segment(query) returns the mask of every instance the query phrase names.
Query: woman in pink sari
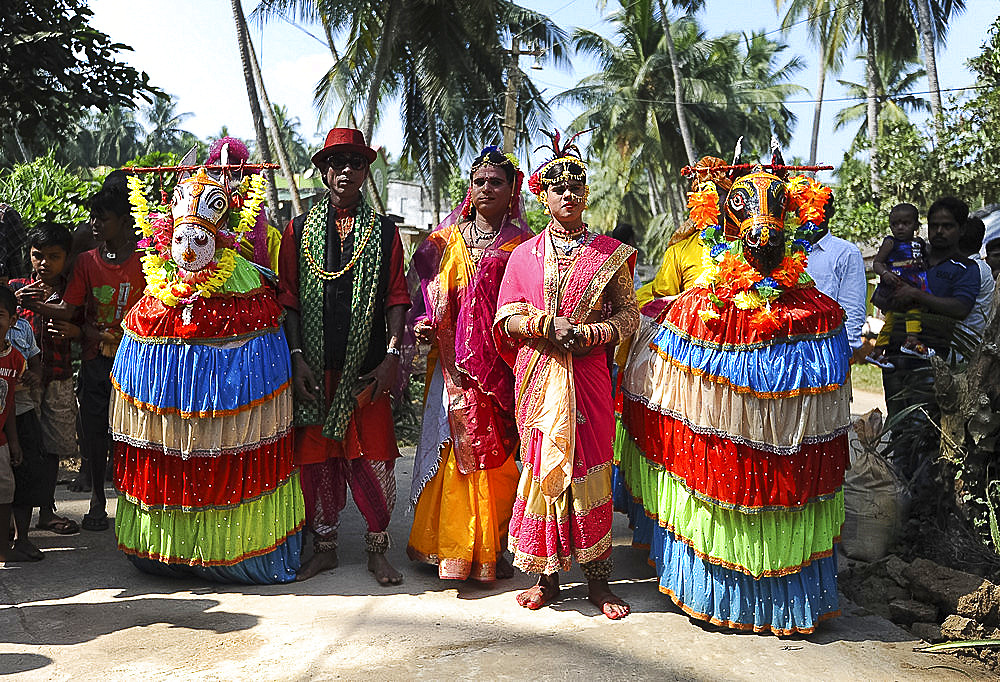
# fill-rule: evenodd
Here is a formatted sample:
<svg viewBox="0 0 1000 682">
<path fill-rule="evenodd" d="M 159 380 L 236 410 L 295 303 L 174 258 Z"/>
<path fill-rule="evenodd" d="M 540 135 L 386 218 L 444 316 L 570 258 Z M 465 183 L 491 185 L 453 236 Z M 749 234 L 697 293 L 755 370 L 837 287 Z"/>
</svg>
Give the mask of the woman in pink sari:
<svg viewBox="0 0 1000 682">
<path fill-rule="evenodd" d="M 618 341 L 634 332 L 639 321 L 632 281 L 636 250 L 609 237 L 589 232 L 582 218 L 587 196 L 586 167 L 571 139 L 562 148 L 557 133 L 551 138 L 555 157 L 541 166 L 529 179 L 529 186 L 553 218 L 543 233 L 514 249 L 501 285 L 494 331 L 501 352 L 514 369 L 514 395 L 523 466 L 510 526 L 509 545 L 517 568 L 540 575 L 537 584 L 517 597 L 524 608 L 539 609 L 559 596 L 559 571 L 567 571 L 576 559 L 588 581 L 589 599 L 611 620 L 627 616 L 630 607 L 610 590 L 608 582 L 611 572 L 611 474 L 614 422 L 609 356 Z"/>
<path fill-rule="evenodd" d="M 514 457 L 519 443 L 514 418 L 513 377 L 510 368 L 498 353 L 491 331 L 501 279 L 513 248 L 533 236 L 524 223 L 520 194 L 523 175 L 514 161 L 495 147 L 488 147 L 473 161 L 467 197 L 420 246 L 412 261 L 411 278 L 419 278 L 410 313 L 413 334 L 432 345 L 427 360 L 425 402 L 421 438 L 417 448 L 410 499 L 415 511 L 407 552 L 410 559 L 438 565 L 440 578 L 487 582 L 513 576 L 513 569 L 503 555 L 519 472 Z"/>
</svg>

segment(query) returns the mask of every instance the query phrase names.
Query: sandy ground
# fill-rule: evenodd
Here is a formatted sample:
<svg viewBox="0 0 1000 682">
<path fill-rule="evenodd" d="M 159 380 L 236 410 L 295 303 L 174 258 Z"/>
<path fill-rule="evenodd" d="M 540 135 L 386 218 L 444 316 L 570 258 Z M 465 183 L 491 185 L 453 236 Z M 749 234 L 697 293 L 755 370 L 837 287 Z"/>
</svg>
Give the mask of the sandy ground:
<svg viewBox="0 0 1000 682">
<path fill-rule="evenodd" d="M 632 549 L 624 516 L 615 515 L 615 589 L 633 605 L 633 614 L 622 622 L 609 622 L 588 602 L 578 569 L 564 577 L 564 598 L 552 607 L 533 613 L 518 607 L 513 596 L 532 582 L 522 574 L 489 588 L 439 580 L 434 569 L 408 563 L 404 550 L 410 519 L 401 500 L 391 529 L 396 542 L 388 556 L 406 575 L 403 586 L 380 588 L 365 569 L 360 516 L 349 502 L 341 533 L 340 568 L 303 583 L 259 587 L 229 586 L 155 578 L 140 573 L 117 551 L 113 531 L 64 537 L 34 530 L 31 539 L 47 553 L 44 562 L 14 565 L 0 570 L 0 672 L 24 680 L 117 679 L 278 680 L 334 679 L 387 680 L 462 678 L 555 680 L 603 679 L 708 680 L 872 680 L 986 678 L 985 672 L 947 656 L 916 653 L 914 637 L 884 620 L 845 602 L 843 616 L 825 623 L 814 636 L 793 638 L 726 633 L 695 624 L 659 593 L 643 552 Z M 86 509 L 86 495 L 69 493 L 60 485 L 60 512 L 78 519 Z M 408 488 L 412 462 L 412 448 L 396 466 L 400 491 Z"/>
</svg>

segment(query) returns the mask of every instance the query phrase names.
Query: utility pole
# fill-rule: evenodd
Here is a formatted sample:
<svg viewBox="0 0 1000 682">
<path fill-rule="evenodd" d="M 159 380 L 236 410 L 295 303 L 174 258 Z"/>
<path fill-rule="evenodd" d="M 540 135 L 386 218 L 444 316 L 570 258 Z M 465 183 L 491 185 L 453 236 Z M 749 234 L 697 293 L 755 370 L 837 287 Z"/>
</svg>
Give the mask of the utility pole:
<svg viewBox="0 0 1000 682">
<path fill-rule="evenodd" d="M 521 81 L 521 74 L 518 62 L 521 55 L 539 57 L 544 54 L 544 50 L 540 49 L 526 50 L 521 50 L 518 36 L 514 35 L 512 39 L 511 48 L 507 53 L 512 57 L 508 69 L 508 77 L 504 117 L 502 128 L 503 134 L 503 151 L 508 154 L 514 151 L 516 141 L 518 98 Z"/>
</svg>

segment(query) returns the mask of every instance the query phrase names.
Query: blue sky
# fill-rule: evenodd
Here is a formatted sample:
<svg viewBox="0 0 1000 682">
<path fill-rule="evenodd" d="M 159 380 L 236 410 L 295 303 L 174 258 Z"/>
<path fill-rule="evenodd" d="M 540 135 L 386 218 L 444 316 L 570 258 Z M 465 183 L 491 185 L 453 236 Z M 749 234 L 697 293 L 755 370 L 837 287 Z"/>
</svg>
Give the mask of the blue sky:
<svg viewBox="0 0 1000 682">
<path fill-rule="evenodd" d="M 236 35 L 229 2 L 198 0 L 92 0 L 93 24 L 119 42 L 132 46 L 133 51 L 122 53 L 123 60 L 150 74 L 151 82 L 178 98 L 178 111 L 194 113 L 184 127 L 202 137 L 214 136 L 224 124 L 239 137 L 250 138 L 254 135 L 236 43 Z M 319 144 L 328 125 L 320 120 L 312 103 L 313 87 L 333 62 L 327 47 L 312 36 L 323 36 L 321 27 L 307 25 L 300 28 L 274 18 L 264 26 L 250 26 L 271 101 L 288 107 L 291 115 L 300 119 L 304 136 L 313 147 Z M 937 55 L 941 88 L 957 88 L 974 84 L 963 62 L 978 53 L 991 23 L 1000 13 L 1000 0 L 967 0 L 967 11 L 952 21 L 947 46 Z M 775 39 L 780 21 L 772 0 L 711 0 L 697 18 L 710 36 L 732 31 L 767 30 Z M 808 43 L 804 26 L 798 26 L 785 38 L 789 45 L 788 55 L 801 54 L 806 65 L 795 80 L 807 90 L 789 106 L 799 118 L 787 156 L 808 156 L 809 140 L 816 80 L 815 49 Z M 609 36 L 611 30 L 594 0 L 523 0 L 524 5 L 545 13 L 567 31 L 580 26 Z M 574 55 L 571 70 L 527 70 L 528 60 L 521 64 L 547 95 L 555 95 L 597 69 L 585 59 Z M 824 106 L 819 161 L 837 164 L 854 131 L 833 132 L 833 115 L 847 103 L 830 102 Z M 373 140 L 395 154 L 401 146 L 397 112 L 388 107 Z M 849 59 L 840 79 L 862 82 L 861 63 Z M 828 79 L 825 97 L 832 99 L 846 95 L 835 79 Z M 557 125 L 565 126 L 578 112 L 558 107 L 555 111 Z M 248 15 L 257 4 L 256 0 L 244 0 L 243 7 Z M 618 4 L 609 2 L 604 14 Z"/>
</svg>

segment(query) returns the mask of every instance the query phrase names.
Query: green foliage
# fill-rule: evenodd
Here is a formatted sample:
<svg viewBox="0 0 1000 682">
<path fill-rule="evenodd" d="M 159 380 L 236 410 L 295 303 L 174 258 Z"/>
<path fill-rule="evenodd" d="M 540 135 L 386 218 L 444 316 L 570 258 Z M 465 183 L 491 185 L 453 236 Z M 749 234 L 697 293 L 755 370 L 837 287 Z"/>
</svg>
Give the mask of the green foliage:
<svg viewBox="0 0 1000 682">
<path fill-rule="evenodd" d="M 100 186 L 95 180 L 85 179 L 55 162 L 52 151 L 28 164 L 17 164 L 11 169 L 0 172 L 0 199 L 14 207 L 21 216 L 26 228 L 31 228 L 41 222 L 49 221 L 71 226 L 88 219 L 89 215 L 86 205 L 87 200 Z"/>
<path fill-rule="evenodd" d="M 525 218 L 529 228 L 533 233 L 538 234 L 545 229 L 550 220 L 550 216 L 545 213 L 543 207 L 537 201 L 533 195 L 527 195 L 525 198 Z"/>
<path fill-rule="evenodd" d="M 56 141 L 66 137 L 84 112 L 93 107 L 105 109 L 111 106 L 131 107 L 136 96 L 146 99 L 158 90 L 149 85 L 147 76 L 115 58 L 129 46 L 112 42 L 108 36 L 89 25 L 93 14 L 86 0 L 21 0 L 5 4 L 0 16 L 0 34 L 3 38 L 4 55 L 0 62 L 0 108 L 7 123 L 0 135 L 4 138 L 18 134 L 28 146 L 40 130 L 48 130 Z"/>
<path fill-rule="evenodd" d="M 940 136 L 935 144 L 933 127 L 919 128 L 903 120 L 885 125 L 878 147 L 882 168 L 882 194 L 875 198 L 870 189 L 868 164 L 851 153 L 847 154 L 836 174 L 838 182 L 836 193 L 838 211 L 831 224 L 832 231 L 839 236 L 859 242 L 870 242 L 888 231 L 888 210 L 898 202 L 912 202 L 923 213 L 935 199 L 948 195 L 959 196 L 974 209 L 986 204 L 1000 201 L 1000 150 L 993 139 L 1000 128 L 1000 18 L 991 27 L 982 54 L 968 62 L 983 87 L 974 98 L 962 101 L 952 99 L 944 114 Z"/>
<path fill-rule="evenodd" d="M 448 180 L 446 187 L 447 196 L 450 206 L 454 207 L 463 201 L 467 193 L 469 186 L 469 182 L 464 173 L 456 166 L 453 170 Z"/>
<path fill-rule="evenodd" d="M 167 173 L 162 176 L 152 175 L 140 176 L 144 179 L 146 197 L 152 206 L 159 206 L 162 201 L 161 191 L 166 193 L 167 197 L 171 196 L 177 183 L 177 173 Z M 145 167 L 174 166 L 178 165 L 182 158 L 180 154 L 169 152 L 152 152 L 137 156 L 125 164 L 125 168 L 132 167 L 141 168 Z"/>
<path fill-rule="evenodd" d="M 145 167 L 168 166 L 177 165 L 180 161 L 181 157 L 178 153 L 169 152 L 155 151 L 148 153 L 139 155 L 126 163 L 124 167 Z"/>
</svg>

